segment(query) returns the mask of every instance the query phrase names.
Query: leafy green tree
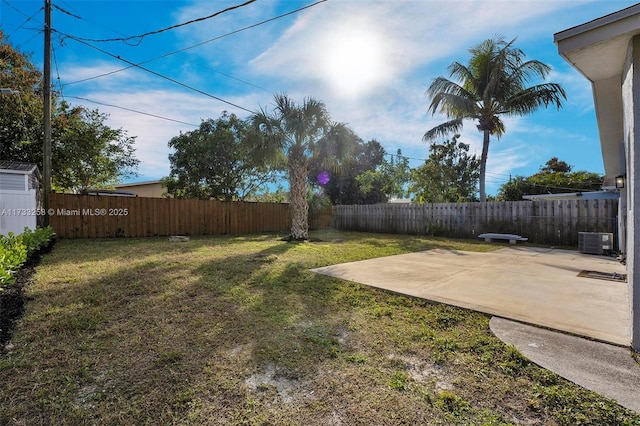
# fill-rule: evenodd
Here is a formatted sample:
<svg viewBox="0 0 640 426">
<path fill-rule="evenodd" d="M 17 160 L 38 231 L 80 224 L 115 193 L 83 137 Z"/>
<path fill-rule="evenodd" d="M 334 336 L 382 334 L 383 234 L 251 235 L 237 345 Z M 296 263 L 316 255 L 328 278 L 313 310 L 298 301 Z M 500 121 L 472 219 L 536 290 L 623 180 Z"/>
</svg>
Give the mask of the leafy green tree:
<svg viewBox="0 0 640 426">
<path fill-rule="evenodd" d="M 251 196 L 250 201 L 262 202 L 271 203 L 285 203 L 289 201 L 289 193 L 285 189 L 282 184 L 279 184 L 277 188 L 273 191 L 268 188 L 264 188 L 264 190 Z"/>
<path fill-rule="evenodd" d="M 80 107 L 70 108 L 68 104 L 54 99 L 55 110 L 52 119 L 52 185 L 55 190 L 76 192 L 93 187 L 109 186 L 126 177 L 134 176 L 138 161 L 134 155 L 134 137 L 128 137 L 123 129 L 113 130 L 106 125 L 107 115 Z M 0 88 L 11 89 L 12 93 L 0 95 L 0 159 L 4 160 L 36 163 L 42 171 L 43 163 L 43 113 L 42 74 L 31 61 L 30 57 L 14 48 L 0 30 Z"/>
<path fill-rule="evenodd" d="M 0 29 L 0 88 L 10 89 L 12 93 L 0 94 L 0 159 L 4 160 L 37 163 L 42 170 L 43 147 L 42 126 L 43 119 L 42 80 L 42 75 L 31 61 L 29 56 L 15 49 Z"/>
<path fill-rule="evenodd" d="M 469 156 L 469 145 L 458 141 L 459 135 L 455 135 L 452 139 L 439 144 L 435 143 L 431 144 L 429 157 L 422 166 L 412 170 L 412 185 L 410 190 L 414 195 L 414 201 L 418 203 L 439 203 L 476 201 L 480 162 L 475 155 Z"/>
<path fill-rule="evenodd" d="M 565 173 L 560 172 L 544 173 L 538 173 L 528 178 L 528 182 L 534 186 L 534 193 L 540 194 L 549 193 L 562 193 L 588 191 L 597 191 L 601 189 L 603 182 L 603 176 L 597 173 L 584 171 L 577 171 Z"/>
<path fill-rule="evenodd" d="M 407 186 L 411 177 L 411 173 L 407 158 L 403 156 L 399 148 L 396 155 L 392 156 L 390 160 L 384 160 L 381 165 L 374 170 L 369 170 L 357 176 L 356 179 L 363 193 L 368 194 L 372 191 L 377 190 L 381 191 L 385 196 L 386 200 L 390 198 L 403 198 L 409 195 Z"/>
<path fill-rule="evenodd" d="M 61 192 L 72 192 L 79 193 L 91 188 L 102 188 L 111 186 L 127 178 L 137 175 L 136 171 L 139 161 L 135 156 L 135 137 L 129 137 L 123 129 L 113 129 L 106 125 L 108 115 L 95 110 L 89 110 L 82 107 L 70 107 L 65 103 L 61 103 L 56 112 L 56 126 L 52 149 L 52 188 Z"/>
<path fill-rule="evenodd" d="M 563 161 L 558 160 L 557 157 L 552 157 L 545 165 L 541 167 L 539 172 L 529 177 L 517 176 L 501 186 L 498 192 L 497 200 L 506 201 L 519 201 L 525 195 L 564 193 L 587 191 L 596 191 L 601 189 L 604 180 L 603 176 L 597 173 L 584 171 L 572 171 L 572 166 Z"/>
<path fill-rule="evenodd" d="M 524 195 L 532 195 L 537 193 L 533 184 L 529 182 L 527 177 L 521 176 L 515 176 L 499 188 L 497 196 L 497 201 L 521 201 Z"/>
<path fill-rule="evenodd" d="M 540 172 L 543 173 L 567 173 L 572 170 L 572 166 L 564 161 L 560 160 L 556 157 L 552 157 L 546 162 L 544 166 L 541 167 Z"/>
<path fill-rule="evenodd" d="M 329 198 L 332 204 L 350 205 L 355 204 L 373 204 L 386 201 L 386 196 L 380 187 L 373 186 L 366 194 L 363 193 L 357 180 L 357 176 L 368 171 L 375 171 L 377 167 L 383 163 L 385 152 L 383 147 L 375 139 L 365 143 L 354 133 L 344 141 L 350 145 L 343 158 L 339 159 L 333 167 L 327 167 L 314 157 L 311 162 L 309 180 L 312 184 L 321 186 L 324 192 Z"/>
<path fill-rule="evenodd" d="M 345 138 L 350 137 L 347 125 L 331 122 L 325 104 L 312 98 L 305 99 L 302 104 L 297 104 L 284 94 L 278 94 L 274 96 L 275 104 L 272 112 L 262 109 L 250 117 L 252 129 L 251 140 L 254 147 L 254 155 L 269 164 L 275 165 L 285 163 L 289 181 L 291 221 L 292 222 L 289 240 L 308 240 L 308 219 L 307 180 L 310 158 L 322 155 L 327 166 L 331 159 L 341 158 L 348 144 L 344 143 Z"/>
<path fill-rule="evenodd" d="M 247 123 L 235 115 L 223 112 L 217 120 L 209 119 L 202 122 L 199 128 L 172 138 L 167 145 L 175 151 L 169 157 L 171 169 L 170 176 L 162 180 L 167 189 L 167 193 L 177 198 L 189 198 L 231 200 L 241 200 L 253 195 L 266 184 L 275 181 L 276 172 L 255 162 L 246 141 L 247 133 Z"/>
<path fill-rule="evenodd" d="M 554 105 L 559 109 L 566 96 L 562 87 L 555 83 L 543 83 L 527 87 L 530 80 L 537 78 L 544 79 L 551 70 L 550 66 L 535 60 L 525 60 L 525 55 L 523 51 L 512 46 L 515 40 L 507 42 L 501 38 L 489 39 L 470 49 L 471 57 L 466 66 L 459 62 L 455 62 L 449 66 L 450 76 L 459 82 L 450 80 L 442 76 L 435 79 L 426 92 L 431 99 L 428 110 L 433 114 L 440 112 L 445 114 L 450 120 L 427 131 L 423 139 L 427 141 L 461 130 L 464 120 L 476 120 L 478 130 L 483 133 L 483 144 L 480 169 L 480 201 L 486 201 L 485 180 L 487 159 L 491 134 L 499 138 L 505 133 L 505 126 L 501 116 L 521 116 L 532 113 L 540 107 Z"/>
</svg>

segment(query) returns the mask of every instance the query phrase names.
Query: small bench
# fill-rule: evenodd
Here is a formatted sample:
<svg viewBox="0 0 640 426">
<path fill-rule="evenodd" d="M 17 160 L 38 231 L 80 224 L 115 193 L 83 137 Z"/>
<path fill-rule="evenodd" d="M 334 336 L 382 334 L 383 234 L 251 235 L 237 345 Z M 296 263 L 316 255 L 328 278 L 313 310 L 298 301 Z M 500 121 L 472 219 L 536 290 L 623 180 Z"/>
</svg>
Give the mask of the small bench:
<svg viewBox="0 0 640 426">
<path fill-rule="evenodd" d="M 479 234 L 477 238 L 483 238 L 486 242 L 490 242 L 493 240 L 508 240 L 510 244 L 515 244 L 519 241 L 525 242 L 528 241 L 528 238 L 513 234 L 489 233 Z"/>
</svg>

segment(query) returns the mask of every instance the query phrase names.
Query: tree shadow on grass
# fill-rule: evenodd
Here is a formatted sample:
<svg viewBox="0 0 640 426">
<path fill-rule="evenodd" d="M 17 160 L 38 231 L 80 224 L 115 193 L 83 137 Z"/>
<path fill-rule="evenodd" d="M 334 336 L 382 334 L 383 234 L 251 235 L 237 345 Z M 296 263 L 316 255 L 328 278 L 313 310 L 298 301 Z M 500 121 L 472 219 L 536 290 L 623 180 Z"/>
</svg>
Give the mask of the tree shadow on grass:
<svg viewBox="0 0 640 426">
<path fill-rule="evenodd" d="M 301 421 L 301 409 L 318 417 L 309 423 L 326 424 L 336 420 L 335 407 L 342 407 L 339 419 L 345 424 L 390 419 L 415 419 L 415 413 L 400 413 L 415 408 L 404 392 L 390 390 L 378 368 L 405 369 L 401 361 L 384 359 L 388 351 L 401 354 L 401 349 L 387 346 L 399 341 L 372 330 L 371 342 L 383 346 L 376 365 L 367 366 L 367 356 L 352 345 L 351 324 L 359 309 L 366 310 L 364 321 L 387 323 L 393 335 L 407 332 L 396 325 L 410 326 L 410 322 L 393 322 L 394 309 L 415 306 L 407 297 L 387 297 L 384 293 L 310 272 L 308 267 L 317 266 L 316 249 L 332 250 L 330 244 L 311 245 L 280 242 L 273 236 L 231 238 L 204 238 L 167 246 L 164 241 L 133 241 L 101 251 L 90 247 L 77 251 L 83 269 L 93 262 L 121 262 L 117 269 L 74 275 L 66 281 L 44 278 L 33 286 L 27 313 L 15 338 L 15 349 L 0 358 L 0 424 L 18 422 L 29 424 L 136 424 L 211 423 L 211 419 L 232 424 L 289 424 Z M 451 307 L 434 319 L 429 312 L 414 313 L 417 322 L 436 322 L 442 328 L 464 327 L 464 322 Z M 56 268 L 73 268 L 68 259 L 55 258 L 42 272 L 55 273 Z M 451 341 L 420 326 L 429 346 Z"/>
<path fill-rule="evenodd" d="M 285 323 L 286 314 L 277 308 L 277 297 L 256 283 L 256 272 L 268 266 L 295 245 L 278 243 L 264 250 L 206 260 L 185 265 L 180 260 L 202 250 L 219 250 L 228 242 L 213 245 L 209 239 L 178 247 L 164 248 L 171 251 L 170 259 L 155 259 L 156 252 L 127 266 L 74 282 L 55 283 L 46 287 L 35 285 L 31 292 L 32 301 L 15 342 L 15 347 L 0 363 L 0 379 L 7 384 L 0 393 L 0 405 L 16 409 L 6 413 L 2 421 L 15 417 L 34 422 L 56 419 L 114 421 L 115 417 L 135 422 L 143 418 L 159 420 L 158 413 L 166 412 L 167 419 L 188 408 L 197 389 L 208 389 L 211 372 L 216 371 L 213 388 L 235 389 L 243 370 L 227 371 L 228 367 L 221 359 L 238 357 L 243 347 L 250 348 L 259 363 L 262 356 L 275 350 L 273 345 L 263 343 L 262 337 L 278 331 L 269 328 Z M 101 261 L 144 251 L 135 249 L 122 253 L 113 252 L 95 258 Z M 242 238 L 242 242 L 269 242 L 269 237 Z M 230 405 L 239 397 L 236 391 L 223 394 Z M 58 267 L 64 263 L 54 258 L 48 265 Z M 87 255 L 81 259 L 88 262 L 95 255 Z M 265 277 L 270 273 L 263 272 L 257 275 Z"/>
<path fill-rule="evenodd" d="M 0 356 L 7 348 L 11 348 L 10 341 L 12 335 L 15 327 L 24 312 L 25 305 L 27 301 L 26 290 L 31 283 L 35 268 L 38 265 L 45 255 L 50 253 L 55 244 L 55 240 L 49 242 L 33 254 L 29 258 L 14 275 L 14 281 L 11 285 L 0 288 Z"/>
</svg>

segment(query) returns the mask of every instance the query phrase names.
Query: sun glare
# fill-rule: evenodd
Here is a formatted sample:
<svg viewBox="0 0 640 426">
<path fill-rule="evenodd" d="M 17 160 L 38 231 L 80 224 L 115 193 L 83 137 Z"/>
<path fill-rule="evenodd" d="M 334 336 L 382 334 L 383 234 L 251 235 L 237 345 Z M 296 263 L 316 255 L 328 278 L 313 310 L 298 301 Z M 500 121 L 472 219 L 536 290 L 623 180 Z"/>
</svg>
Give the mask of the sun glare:
<svg viewBox="0 0 640 426">
<path fill-rule="evenodd" d="M 335 33 L 329 38 L 329 42 L 324 53 L 324 75 L 328 83 L 337 94 L 347 97 L 356 97 L 374 89 L 376 85 L 384 80 L 386 67 L 384 66 L 382 46 L 377 36 L 366 30 L 352 30 Z"/>
</svg>

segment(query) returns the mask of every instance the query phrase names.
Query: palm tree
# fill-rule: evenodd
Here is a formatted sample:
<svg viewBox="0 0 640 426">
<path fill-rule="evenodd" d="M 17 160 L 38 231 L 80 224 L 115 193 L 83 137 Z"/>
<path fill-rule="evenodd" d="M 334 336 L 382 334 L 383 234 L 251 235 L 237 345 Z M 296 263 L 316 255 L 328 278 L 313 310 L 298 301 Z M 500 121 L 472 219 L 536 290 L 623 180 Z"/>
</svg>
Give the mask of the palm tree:
<svg viewBox="0 0 640 426">
<path fill-rule="evenodd" d="M 544 83 L 527 87 L 528 82 L 536 77 L 543 79 L 551 72 L 550 66 L 535 60 L 525 60 L 524 51 L 513 47 L 514 40 L 506 42 L 501 38 L 487 40 L 469 50 L 471 57 L 467 66 L 455 61 L 449 67 L 450 77 L 457 79 L 459 83 L 443 77 L 436 77 L 426 92 L 431 99 L 428 111 L 434 114 L 438 112 L 445 113 L 450 120 L 427 131 L 423 137 L 424 141 L 434 141 L 436 137 L 461 131 L 464 120 L 475 120 L 479 131 L 483 132 L 483 143 L 480 168 L 480 202 L 486 201 L 485 182 L 486 164 L 491 134 L 499 138 L 506 132 L 501 116 L 506 115 L 522 116 L 533 112 L 542 106 L 555 105 L 559 110 L 566 95 L 561 85 L 554 83 Z"/>
<path fill-rule="evenodd" d="M 344 124 L 332 123 L 325 105 L 312 98 L 305 99 L 302 105 L 295 104 L 286 94 L 278 94 L 274 96 L 275 104 L 272 113 L 262 109 L 249 118 L 253 130 L 250 139 L 254 153 L 268 163 L 275 164 L 286 162 L 290 189 L 291 232 L 287 240 L 308 240 L 308 224 L 307 179 L 310 156 L 321 154 L 340 156 L 341 138 L 349 129 Z"/>
</svg>

